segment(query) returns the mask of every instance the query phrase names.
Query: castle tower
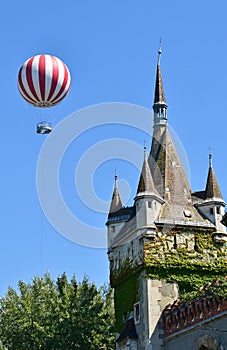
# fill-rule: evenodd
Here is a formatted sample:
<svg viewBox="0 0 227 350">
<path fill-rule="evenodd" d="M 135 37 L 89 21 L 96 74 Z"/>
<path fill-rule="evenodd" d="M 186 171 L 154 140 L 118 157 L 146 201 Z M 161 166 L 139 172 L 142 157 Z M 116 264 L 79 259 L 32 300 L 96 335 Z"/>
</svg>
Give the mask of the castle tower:
<svg viewBox="0 0 227 350">
<path fill-rule="evenodd" d="M 226 235 L 224 226 L 221 222 L 225 206 L 210 159 L 209 169 L 206 190 L 192 193 L 190 186 L 168 128 L 167 107 L 160 65 L 161 48 L 158 53 L 153 110 L 154 114 L 154 125 L 151 148 L 148 159 L 144 148 L 144 159 L 133 205 L 129 207 L 118 206 L 116 211 L 112 211 L 112 202 L 107 222 L 109 241 L 108 252 L 110 264 L 110 281 L 114 292 L 117 339 L 117 349 L 150 350 L 168 349 L 165 341 L 164 325 L 162 317 L 163 311 L 168 304 L 172 304 L 178 297 L 183 298 L 214 278 L 222 277 L 227 274 L 226 245 Z M 114 232 L 110 232 L 113 225 L 117 227 Z M 215 209 L 212 215 L 210 208 Z"/>
<path fill-rule="evenodd" d="M 140 177 L 139 182 L 135 199 L 136 215 L 136 225 L 139 230 L 143 227 L 147 228 L 149 225 L 153 225 L 154 221 L 158 214 L 164 201 L 156 189 L 154 185 L 153 179 L 151 175 L 146 153 L 146 147 L 144 147 L 144 160 Z"/>
<path fill-rule="evenodd" d="M 212 156 L 213 155 L 209 154 L 209 167 L 205 191 L 195 192 L 193 194 L 193 200 L 195 205 L 202 215 L 204 216 L 216 226 L 217 230 L 221 233 L 225 233 L 226 229 L 224 225 L 221 222 L 225 212 L 225 206 L 226 204 L 223 199 L 217 180 L 213 167 L 212 162 Z"/>
</svg>

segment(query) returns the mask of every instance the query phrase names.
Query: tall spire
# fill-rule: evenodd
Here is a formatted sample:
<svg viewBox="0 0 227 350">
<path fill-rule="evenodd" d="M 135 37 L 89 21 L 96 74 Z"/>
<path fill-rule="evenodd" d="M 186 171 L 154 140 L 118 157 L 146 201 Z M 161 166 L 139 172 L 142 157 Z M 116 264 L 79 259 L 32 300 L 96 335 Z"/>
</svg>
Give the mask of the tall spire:
<svg viewBox="0 0 227 350">
<path fill-rule="evenodd" d="M 167 123 L 167 108 L 160 66 L 161 48 L 159 48 L 158 55 L 158 59 L 153 107 L 154 111 L 154 125 L 151 149 L 148 160 L 152 178 L 156 189 L 165 202 L 159 215 L 159 220 L 185 220 L 184 210 L 187 210 L 192 213 L 192 219 L 200 221 L 202 218 L 193 207 L 191 197 L 191 189 L 182 164 L 169 131 Z"/>
<path fill-rule="evenodd" d="M 158 52 L 158 60 L 156 74 L 155 90 L 154 95 L 154 102 L 153 106 L 154 114 L 154 124 L 165 124 L 167 121 L 167 107 L 164 91 L 164 87 L 162 79 L 162 77 L 160 65 L 160 61 L 162 50 L 160 45 Z"/>
<path fill-rule="evenodd" d="M 110 207 L 109 213 L 112 213 L 117 211 L 121 209 L 122 208 L 122 204 L 119 192 L 117 185 L 117 181 L 118 177 L 117 176 L 116 171 L 115 169 L 114 188 L 112 198 L 111 204 Z"/>
<path fill-rule="evenodd" d="M 222 195 L 218 184 L 214 170 L 212 164 L 212 155 L 210 152 L 209 157 L 209 168 L 207 180 L 205 192 L 206 194 L 206 198 L 208 199 L 215 198 L 222 199 Z"/>
</svg>

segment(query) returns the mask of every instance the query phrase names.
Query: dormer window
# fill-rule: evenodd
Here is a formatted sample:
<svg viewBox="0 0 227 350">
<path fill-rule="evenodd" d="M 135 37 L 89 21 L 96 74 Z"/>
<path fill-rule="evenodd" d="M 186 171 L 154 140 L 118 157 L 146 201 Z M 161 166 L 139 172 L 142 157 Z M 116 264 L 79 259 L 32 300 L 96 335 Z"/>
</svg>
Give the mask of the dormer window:
<svg viewBox="0 0 227 350">
<path fill-rule="evenodd" d="M 183 212 L 185 217 L 190 218 L 192 217 L 192 214 L 190 210 L 184 210 L 184 212 Z"/>
</svg>

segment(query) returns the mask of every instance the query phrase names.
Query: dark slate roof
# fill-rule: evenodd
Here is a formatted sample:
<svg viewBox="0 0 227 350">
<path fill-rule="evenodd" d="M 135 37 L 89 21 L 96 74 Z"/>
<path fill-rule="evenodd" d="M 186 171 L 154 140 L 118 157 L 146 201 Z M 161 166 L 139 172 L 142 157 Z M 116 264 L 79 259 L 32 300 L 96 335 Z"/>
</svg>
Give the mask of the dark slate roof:
<svg viewBox="0 0 227 350">
<path fill-rule="evenodd" d="M 159 220 L 163 219 L 168 220 L 174 219 L 175 220 L 185 220 L 185 212 L 186 210 L 191 212 L 191 218 L 187 218 L 188 223 L 193 222 L 204 222 L 204 219 L 194 207 L 192 203 L 191 192 L 190 186 L 182 165 L 176 150 L 167 126 L 159 125 L 154 127 L 154 132 L 150 154 L 148 160 L 154 184 L 161 196 L 166 202 L 163 206 L 159 215 Z"/>
<path fill-rule="evenodd" d="M 115 212 L 110 212 L 108 216 L 107 224 L 115 222 L 123 221 L 127 221 L 131 219 L 131 218 L 135 216 L 136 212 L 136 207 L 134 206 L 130 207 L 123 207 L 119 210 Z"/>
<path fill-rule="evenodd" d="M 166 200 L 171 199 L 171 202 L 177 204 L 182 204 L 186 202 L 190 199 L 191 195 L 191 191 L 190 186 L 186 177 L 181 163 L 177 153 L 167 126 L 157 126 L 154 130 L 152 145 L 148 161 L 151 169 L 151 174 L 153 178 L 155 185 L 159 192 Z"/>
<path fill-rule="evenodd" d="M 192 193 L 192 197 L 196 197 L 194 198 L 199 199 L 205 200 L 206 198 L 206 191 L 197 191 Z"/>
<path fill-rule="evenodd" d="M 156 126 L 154 130 L 154 134 L 153 134 L 151 150 L 148 158 L 148 162 L 150 167 L 152 177 L 156 188 L 162 197 L 164 198 L 165 190 L 164 185 L 165 179 L 165 175 L 166 153 L 166 128 L 162 127 Z"/>
<path fill-rule="evenodd" d="M 137 194 L 146 192 L 153 193 L 157 195 L 159 194 L 155 188 L 153 180 L 151 174 L 148 162 L 146 156 L 145 156 L 143 164 L 139 182 L 137 190 Z"/>
<path fill-rule="evenodd" d="M 126 339 L 137 339 L 138 337 L 136 330 L 135 324 L 134 322 L 134 318 L 132 317 L 127 320 L 123 329 L 116 341 L 118 342 L 122 341 Z"/>
<path fill-rule="evenodd" d="M 161 71 L 160 66 L 160 56 L 161 52 L 159 50 L 159 56 L 157 68 L 156 73 L 155 91 L 154 94 L 154 105 L 157 104 L 166 104 L 166 101 L 164 92 L 164 88 L 163 84 Z"/>
<path fill-rule="evenodd" d="M 217 181 L 215 173 L 212 166 L 209 167 L 209 168 L 207 180 L 205 192 L 206 192 L 206 199 L 217 198 L 221 199 L 223 198 Z"/>
<path fill-rule="evenodd" d="M 113 192 L 112 199 L 109 212 L 112 213 L 117 211 L 121 209 L 122 208 L 122 204 L 118 188 L 115 182 L 115 186 Z"/>
</svg>

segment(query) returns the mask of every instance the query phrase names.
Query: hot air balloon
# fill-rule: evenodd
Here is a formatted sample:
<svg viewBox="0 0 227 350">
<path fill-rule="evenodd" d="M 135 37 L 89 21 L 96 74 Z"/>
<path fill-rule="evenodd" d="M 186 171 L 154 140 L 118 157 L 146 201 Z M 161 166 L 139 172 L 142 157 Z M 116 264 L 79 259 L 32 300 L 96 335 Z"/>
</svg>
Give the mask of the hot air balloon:
<svg viewBox="0 0 227 350">
<path fill-rule="evenodd" d="M 48 108 L 56 105 L 64 99 L 68 92 L 70 87 L 70 74 L 66 65 L 58 58 L 54 56 L 45 54 L 37 55 L 28 59 L 21 67 L 18 74 L 18 89 L 23 98 L 30 104 L 39 108 Z M 44 121 L 42 121 L 37 124 L 37 133 L 42 134 L 50 133 L 52 129 L 51 123 Z"/>
</svg>

